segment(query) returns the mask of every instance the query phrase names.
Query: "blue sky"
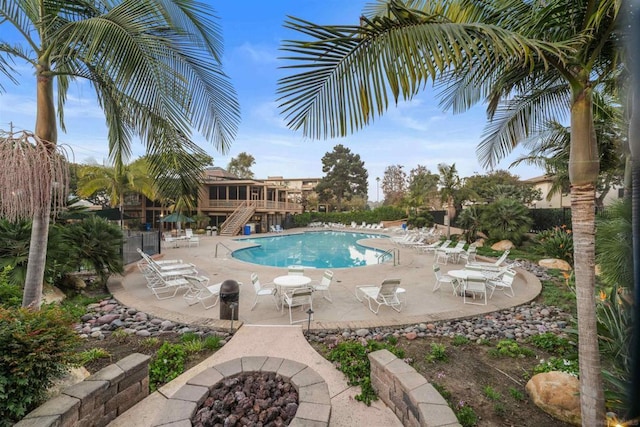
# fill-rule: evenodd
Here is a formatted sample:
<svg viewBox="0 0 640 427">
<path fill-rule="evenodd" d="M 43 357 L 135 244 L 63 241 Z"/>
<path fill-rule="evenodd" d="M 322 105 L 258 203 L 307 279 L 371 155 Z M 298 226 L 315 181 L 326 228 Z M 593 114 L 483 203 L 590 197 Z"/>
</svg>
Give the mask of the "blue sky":
<svg viewBox="0 0 640 427">
<path fill-rule="evenodd" d="M 312 0 L 242 1 L 210 1 L 217 13 L 224 38 L 224 68 L 238 93 L 241 109 L 241 121 L 236 139 L 226 155 L 219 154 L 213 146 L 198 135 L 193 138 L 214 157 L 214 165 L 225 168 L 231 158 L 242 152 L 252 153 L 256 160 L 253 170 L 257 178 L 280 176 L 295 178 L 323 176 L 321 158 L 337 144 L 342 144 L 361 157 L 369 174 L 369 200 L 377 200 L 376 177 L 382 177 L 387 166 L 401 164 L 407 173 L 419 164 L 436 173 L 438 163 L 455 164 L 461 177 L 484 172 L 477 160 L 475 151 L 486 122 L 484 106 L 480 105 L 465 113 L 456 115 L 442 111 L 434 97 L 434 91 L 428 88 L 411 101 L 390 106 L 388 111 L 366 128 L 348 137 L 329 140 L 311 140 L 287 128 L 277 109 L 276 83 L 285 73 L 278 58 L 284 54 L 278 49 L 284 39 L 299 38 L 298 34 L 283 28 L 287 14 L 321 24 L 356 24 L 367 0 Z M 59 132 L 59 142 L 69 147 L 72 160 L 78 163 L 106 163 L 108 146 L 103 114 L 96 104 L 93 91 L 87 83 L 79 81 L 72 86 L 65 109 L 66 133 Z M 11 122 L 15 129 L 33 129 L 35 121 L 35 80 L 29 67 L 17 64 L 22 74 L 18 78 L 21 84 L 17 87 L 1 76 L 0 81 L 7 92 L 0 94 L 0 129 L 8 129 Z M 540 175 L 541 171 L 528 165 L 509 170 L 524 179 Z M 517 151 L 500 163 L 497 168 L 505 169 L 522 151 Z M 144 154 L 144 147 L 137 143 L 133 148 L 134 158 Z"/>
</svg>

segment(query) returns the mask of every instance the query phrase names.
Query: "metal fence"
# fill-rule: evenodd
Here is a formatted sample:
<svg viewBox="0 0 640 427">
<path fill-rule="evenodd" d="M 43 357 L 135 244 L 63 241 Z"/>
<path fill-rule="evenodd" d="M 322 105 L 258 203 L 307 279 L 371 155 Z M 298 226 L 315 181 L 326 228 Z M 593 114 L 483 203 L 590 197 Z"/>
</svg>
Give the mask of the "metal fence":
<svg viewBox="0 0 640 427">
<path fill-rule="evenodd" d="M 149 255 L 154 255 L 160 253 L 160 234 L 156 231 L 143 232 L 141 231 L 136 231 L 124 236 L 122 248 L 121 252 L 124 266 L 125 265 L 136 262 L 141 258 L 137 250 L 139 248 Z"/>
</svg>

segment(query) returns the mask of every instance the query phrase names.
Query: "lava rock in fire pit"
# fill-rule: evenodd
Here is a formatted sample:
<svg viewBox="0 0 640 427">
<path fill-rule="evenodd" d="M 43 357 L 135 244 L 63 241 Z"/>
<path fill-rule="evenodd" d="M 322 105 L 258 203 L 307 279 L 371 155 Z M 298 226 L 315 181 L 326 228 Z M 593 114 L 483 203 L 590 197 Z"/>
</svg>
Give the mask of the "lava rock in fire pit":
<svg viewBox="0 0 640 427">
<path fill-rule="evenodd" d="M 298 408 L 298 394 L 294 386 L 287 380 L 273 372 L 256 372 L 254 373 L 246 373 L 236 377 L 226 379 L 218 383 L 198 410 L 192 420 L 193 426 L 202 427 L 216 426 L 225 427 L 252 425 L 259 425 L 265 427 L 271 426 L 275 427 L 288 425 L 294 418 Z"/>
</svg>

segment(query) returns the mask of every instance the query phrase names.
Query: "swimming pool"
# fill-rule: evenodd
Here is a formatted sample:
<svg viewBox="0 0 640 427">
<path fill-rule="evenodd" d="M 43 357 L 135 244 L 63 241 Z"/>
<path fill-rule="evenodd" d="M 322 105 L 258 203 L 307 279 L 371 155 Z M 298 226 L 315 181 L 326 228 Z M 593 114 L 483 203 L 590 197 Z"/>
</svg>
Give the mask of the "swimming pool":
<svg viewBox="0 0 640 427">
<path fill-rule="evenodd" d="M 307 232 L 296 234 L 244 239 L 241 241 L 255 243 L 259 246 L 241 249 L 233 252 L 232 256 L 239 260 L 261 265 L 279 267 L 287 267 L 291 265 L 299 265 L 311 268 L 347 268 L 378 264 L 380 255 L 384 253 L 383 251 L 359 245 L 357 240 L 372 238 L 386 238 L 387 236 L 376 234 L 329 231 L 321 232 Z"/>
</svg>

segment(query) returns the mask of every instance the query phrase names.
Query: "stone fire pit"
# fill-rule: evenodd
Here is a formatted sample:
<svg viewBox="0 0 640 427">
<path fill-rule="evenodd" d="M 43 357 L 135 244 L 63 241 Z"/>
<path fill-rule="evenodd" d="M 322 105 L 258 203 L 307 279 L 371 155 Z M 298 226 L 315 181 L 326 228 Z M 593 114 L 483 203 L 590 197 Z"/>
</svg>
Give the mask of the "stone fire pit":
<svg viewBox="0 0 640 427">
<path fill-rule="evenodd" d="M 331 412 L 330 398 L 327 385 L 320 375 L 311 368 L 304 364 L 292 360 L 273 357 L 257 357 L 253 356 L 234 359 L 214 366 L 193 377 L 170 398 L 163 405 L 152 426 L 160 426 L 173 423 L 173 426 L 189 426 L 197 410 L 201 407 L 216 385 L 224 380 L 258 372 L 274 373 L 289 381 L 298 392 L 298 406 L 295 416 L 289 425 L 294 426 L 312 425 L 317 426 L 328 426 Z"/>
</svg>

